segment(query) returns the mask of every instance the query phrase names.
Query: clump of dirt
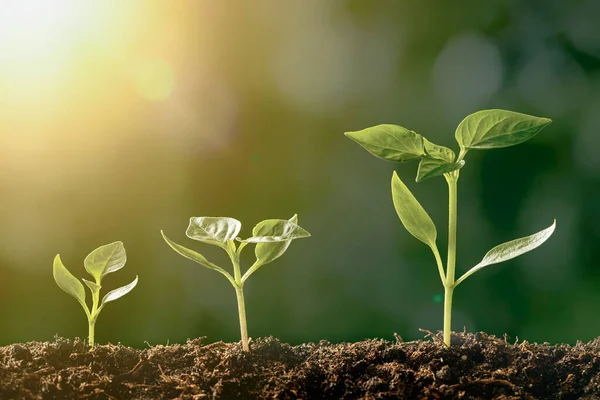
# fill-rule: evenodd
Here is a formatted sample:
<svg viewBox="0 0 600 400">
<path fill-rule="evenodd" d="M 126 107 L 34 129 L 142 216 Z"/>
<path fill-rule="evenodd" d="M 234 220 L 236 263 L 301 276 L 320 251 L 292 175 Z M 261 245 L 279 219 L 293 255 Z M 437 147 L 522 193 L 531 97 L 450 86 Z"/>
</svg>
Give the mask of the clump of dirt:
<svg viewBox="0 0 600 400">
<path fill-rule="evenodd" d="M 0 399 L 267 399 L 356 399 L 417 398 L 441 399 L 600 399 L 600 339 L 573 346 L 509 342 L 483 333 L 463 334 L 453 335 L 453 347 L 445 347 L 437 334 L 430 339 L 410 342 L 377 340 L 335 344 L 326 341 L 292 346 L 269 337 L 253 341 L 250 354 L 243 352 L 239 344 L 221 342 L 203 345 L 201 339 L 188 340 L 184 345 L 154 346 L 141 350 L 119 345 L 99 345 L 90 351 L 84 341 L 58 338 L 53 342 L 33 342 L 0 347 Z"/>
</svg>

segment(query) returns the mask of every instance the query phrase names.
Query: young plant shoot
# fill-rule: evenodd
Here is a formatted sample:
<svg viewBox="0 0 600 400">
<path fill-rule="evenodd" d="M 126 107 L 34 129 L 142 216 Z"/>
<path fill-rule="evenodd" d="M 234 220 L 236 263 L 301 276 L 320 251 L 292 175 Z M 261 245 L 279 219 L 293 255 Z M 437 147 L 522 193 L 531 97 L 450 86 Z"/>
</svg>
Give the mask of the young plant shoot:
<svg viewBox="0 0 600 400">
<path fill-rule="evenodd" d="M 91 252 L 84 260 L 84 266 L 86 270 L 94 279 L 94 282 L 81 278 L 90 291 L 92 296 L 92 309 L 90 310 L 86 302 L 86 292 L 81 282 L 71 274 L 63 264 L 59 254 L 55 257 L 53 265 L 53 276 L 58 286 L 63 290 L 75 298 L 82 306 L 87 316 L 89 329 L 89 344 L 92 348 L 95 342 L 94 335 L 95 324 L 100 313 L 106 304 L 119 298 L 130 292 L 138 284 L 138 276 L 129 284 L 109 292 L 100 300 L 100 292 L 102 280 L 107 274 L 114 272 L 124 267 L 126 262 L 126 253 L 122 242 L 118 241 L 98 248 Z"/>
<path fill-rule="evenodd" d="M 203 256 L 172 241 L 161 231 L 163 238 L 171 248 L 181 255 L 199 264 L 216 271 L 225 276 L 234 288 L 236 292 L 243 350 L 249 351 L 249 347 L 243 288 L 245 282 L 256 270 L 280 257 L 288 248 L 292 240 L 301 238 L 310 237 L 309 233 L 298 225 L 297 215 L 294 215 L 290 220 L 276 219 L 265 220 L 259 223 L 253 228 L 252 237 L 244 240 L 237 238 L 241 228 L 241 222 L 233 218 L 221 217 L 192 217 L 186 232 L 187 236 L 191 239 L 220 247 L 226 251 L 233 265 L 233 276 L 224 269 L 209 261 Z M 255 251 L 256 261 L 242 276 L 240 264 L 240 253 L 248 243 L 256 243 Z"/>
<path fill-rule="evenodd" d="M 433 253 L 445 291 L 444 304 L 444 343 L 449 346 L 451 335 L 451 316 L 452 298 L 454 289 L 469 276 L 486 266 L 509 260 L 536 248 L 546 241 L 554 232 L 555 222 L 549 227 L 535 234 L 498 245 L 489 251 L 483 258 L 481 262 L 466 272 L 460 278 L 455 279 L 457 231 L 457 186 L 460 170 L 465 164 L 464 159 L 469 150 L 502 148 L 519 144 L 530 139 L 551 122 L 549 118 L 541 118 L 504 110 L 493 109 L 479 111 L 467 116 L 459 125 L 455 134 L 460 150 L 458 156 L 449 148 L 432 143 L 415 132 L 396 125 L 379 125 L 359 131 L 344 133 L 376 157 L 389 161 L 400 162 L 419 160 L 416 182 L 442 175 L 448 184 L 449 192 L 449 223 L 447 260 L 445 267 L 436 244 L 437 230 L 431 218 L 394 171 L 391 184 L 393 203 L 400 220 L 409 233 L 430 247 Z"/>
</svg>

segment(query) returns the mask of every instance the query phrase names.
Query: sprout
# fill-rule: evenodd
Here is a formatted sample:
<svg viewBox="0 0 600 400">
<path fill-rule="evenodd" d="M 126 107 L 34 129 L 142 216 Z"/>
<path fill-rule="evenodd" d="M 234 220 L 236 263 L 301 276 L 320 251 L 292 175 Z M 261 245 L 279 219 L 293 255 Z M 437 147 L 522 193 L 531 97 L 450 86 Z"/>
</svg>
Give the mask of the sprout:
<svg viewBox="0 0 600 400">
<path fill-rule="evenodd" d="M 405 228 L 415 237 L 430 247 L 436 261 L 440 277 L 445 289 L 444 312 L 444 343 L 450 346 L 451 324 L 451 311 L 453 290 L 470 275 L 486 266 L 509 260 L 536 248 L 546 241 L 554 231 L 556 221 L 549 227 L 533 235 L 507 242 L 493 248 L 486 254 L 481 262 L 462 275 L 459 279 L 455 279 L 457 211 L 457 186 L 460 170 L 465 164 L 464 158 L 470 149 L 489 149 L 506 147 L 522 143 L 530 139 L 546 126 L 550 124 L 552 120 L 504 110 L 482 110 L 468 116 L 458 126 L 455 137 L 461 149 L 457 158 L 451 149 L 434 144 L 415 132 L 396 125 L 380 125 L 344 134 L 375 156 L 388 161 L 401 162 L 420 160 L 416 178 L 417 182 L 436 176 L 444 176 L 449 188 L 449 226 L 447 262 L 445 268 L 436 244 L 437 232 L 435 225 L 427 213 L 394 171 L 392 179 L 392 197 L 395 209 Z"/>
<path fill-rule="evenodd" d="M 101 311 L 107 303 L 115 300 L 129 293 L 138 284 L 138 276 L 129 284 L 109 292 L 100 300 L 100 292 L 102 279 L 108 274 L 116 271 L 124 267 L 126 262 L 126 253 L 122 242 L 118 241 L 98 248 L 91 252 L 84 260 L 84 265 L 87 272 L 94 278 L 94 282 L 84 279 L 82 279 L 89 289 L 92 295 L 92 309 L 90 310 L 86 302 L 86 292 L 81 282 L 71 274 L 63 264 L 59 254 L 55 257 L 53 265 L 53 275 L 57 284 L 61 289 L 75 298 L 82 306 L 87 316 L 89 329 L 89 343 L 90 347 L 94 347 L 94 330 L 96 321 Z"/>
<path fill-rule="evenodd" d="M 245 240 L 237 238 L 241 228 L 241 223 L 237 219 L 222 217 L 192 217 L 186 232 L 188 238 L 220 247 L 226 251 L 230 258 L 233 266 L 233 276 L 224 269 L 207 260 L 204 256 L 172 241 L 161 231 L 163 238 L 171 248 L 181 255 L 197 263 L 220 273 L 226 277 L 236 291 L 242 344 L 245 351 L 249 351 L 248 337 L 243 289 L 244 283 L 256 270 L 280 257 L 288 248 L 292 240 L 301 238 L 310 237 L 309 233 L 297 224 L 297 215 L 294 215 L 290 220 L 276 219 L 265 220 L 257 224 L 253 230 L 253 236 Z M 256 261 L 242 276 L 240 265 L 240 254 L 244 247 L 250 243 L 256 243 L 255 251 Z M 237 248 L 235 240 L 239 242 Z"/>
</svg>

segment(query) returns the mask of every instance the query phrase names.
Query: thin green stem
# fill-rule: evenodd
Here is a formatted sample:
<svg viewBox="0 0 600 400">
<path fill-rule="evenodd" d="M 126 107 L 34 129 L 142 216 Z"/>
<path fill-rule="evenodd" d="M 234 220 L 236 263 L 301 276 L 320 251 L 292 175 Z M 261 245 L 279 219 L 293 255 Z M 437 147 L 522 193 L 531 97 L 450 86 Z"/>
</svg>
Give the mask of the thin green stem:
<svg viewBox="0 0 600 400">
<path fill-rule="evenodd" d="M 444 343 L 450 347 L 451 329 L 451 320 L 453 287 L 455 279 L 457 223 L 457 183 L 459 176 L 459 171 L 454 171 L 445 175 L 448 184 L 449 192 L 449 212 L 448 245 L 448 252 L 446 276 L 446 280 L 444 284 L 445 289 L 444 310 Z"/>
<path fill-rule="evenodd" d="M 444 266 L 438 249 L 437 246 L 433 246 L 432 249 L 438 268 L 438 269 L 442 283 L 445 285 L 446 279 L 444 270 Z"/>
<path fill-rule="evenodd" d="M 241 273 L 240 264 L 239 259 L 240 261 L 239 253 L 235 251 L 228 251 L 228 254 L 232 262 L 234 270 L 234 280 L 237 286 L 241 286 Z"/>
<path fill-rule="evenodd" d="M 237 299 L 240 328 L 243 350 L 247 352 L 249 351 L 249 343 L 247 330 L 247 326 L 245 306 L 245 302 L 243 292 L 243 283 L 240 265 L 240 251 L 235 251 L 235 249 L 230 249 L 228 253 L 232 262 L 234 270 L 235 290 Z"/>
<path fill-rule="evenodd" d="M 93 348 L 95 343 L 94 340 L 95 320 L 95 318 L 88 320 L 89 336 L 88 334 L 89 341 L 89 345 L 92 349 Z"/>
<path fill-rule="evenodd" d="M 462 161 L 465 156 L 466 156 L 467 150 L 468 149 L 464 148 L 461 147 L 459 154 L 459 155 L 456 160 L 456 162 L 458 162 Z"/>
<path fill-rule="evenodd" d="M 444 342 L 446 346 L 450 346 L 451 340 L 451 320 L 452 304 L 453 288 L 447 286 L 445 287 L 444 306 Z"/>
<path fill-rule="evenodd" d="M 246 317 L 244 296 L 242 287 L 236 287 L 236 294 L 237 298 L 240 327 L 241 335 L 243 350 L 247 352 L 249 351 L 249 343 L 247 329 Z"/>
<path fill-rule="evenodd" d="M 90 348 L 93 348 L 95 344 L 95 337 L 94 333 L 95 329 L 95 324 L 99 311 L 99 289 L 97 290 L 92 290 L 92 309 L 88 318 L 89 336 L 88 334 Z M 96 284 L 100 285 L 100 281 L 96 280 Z"/>
</svg>

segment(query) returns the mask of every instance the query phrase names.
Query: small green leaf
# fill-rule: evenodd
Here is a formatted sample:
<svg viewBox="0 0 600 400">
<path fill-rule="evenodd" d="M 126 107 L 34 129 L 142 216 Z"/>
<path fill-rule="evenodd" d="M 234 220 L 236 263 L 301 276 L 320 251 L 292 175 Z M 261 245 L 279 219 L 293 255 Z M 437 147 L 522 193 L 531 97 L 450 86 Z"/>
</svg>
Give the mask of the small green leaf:
<svg viewBox="0 0 600 400">
<path fill-rule="evenodd" d="M 392 196 L 395 209 L 401 221 L 407 230 L 415 237 L 429 246 L 433 249 L 437 249 L 436 242 L 437 232 L 434 224 L 430 217 L 410 191 L 400 179 L 394 170 L 392 181 Z"/>
<path fill-rule="evenodd" d="M 113 290 L 107 293 L 103 298 L 101 302 L 101 308 L 105 304 L 109 302 L 113 301 L 121 297 L 122 297 L 128 293 L 137 285 L 138 281 L 138 275 L 130 284 L 129 284 Z"/>
<path fill-rule="evenodd" d="M 513 240 L 499 245 L 490 250 L 484 257 L 482 261 L 468 271 L 455 282 L 454 287 L 455 287 L 471 275 L 486 266 L 503 262 L 512 259 L 530 251 L 538 247 L 542 244 L 553 234 L 556 224 L 555 220 L 551 226 L 535 234 L 525 237 Z"/>
<path fill-rule="evenodd" d="M 82 278 L 82 281 L 87 285 L 90 290 L 92 294 L 97 293 L 100 291 L 101 287 L 101 285 L 97 284 L 96 283 Z"/>
<path fill-rule="evenodd" d="M 388 124 L 383 124 L 353 132 L 346 132 L 345 135 L 356 142 L 372 154 L 379 158 L 389 161 L 398 162 L 404 162 L 419 158 L 425 155 L 423 140 L 422 136 L 412 131 L 400 126 Z"/>
<path fill-rule="evenodd" d="M 58 254 L 53 261 L 53 276 L 58 286 L 64 291 L 77 299 L 84 309 L 88 310 L 87 306 L 85 302 L 86 296 L 84 288 L 81 282 L 71 274 L 63 264 Z"/>
<path fill-rule="evenodd" d="M 455 153 L 449 148 L 435 144 L 424 138 L 424 147 L 427 154 L 420 161 L 417 173 L 416 181 L 420 182 L 426 179 L 444 174 L 462 168 L 464 161 L 456 162 L 455 164 Z"/>
<path fill-rule="evenodd" d="M 457 128 L 455 136 L 458 143 L 464 149 L 486 149 L 507 147 L 522 143 L 530 139 L 546 126 L 552 122 L 550 119 L 537 117 L 520 113 L 503 110 L 493 109 L 478 111 L 468 116 L 461 122 Z"/>
<path fill-rule="evenodd" d="M 118 241 L 100 247 L 92 251 L 84 260 L 84 264 L 86 271 L 92 275 L 98 283 L 106 275 L 123 268 L 126 262 L 126 253 L 122 242 Z"/>
<path fill-rule="evenodd" d="M 444 146 L 437 145 L 431 142 L 425 138 L 423 138 L 425 151 L 429 157 L 447 162 L 448 163 L 453 163 L 455 159 L 455 154 L 453 150 Z"/>
<path fill-rule="evenodd" d="M 221 217 L 192 217 L 186 232 L 186 234 L 189 238 L 210 244 L 217 245 L 226 249 L 228 240 L 232 240 L 236 238 L 241 228 L 241 222 L 233 218 Z"/>
<path fill-rule="evenodd" d="M 428 156 L 424 156 L 421 160 L 418 168 L 416 181 L 419 182 L 429 178 L 441 175 L 460 169 L 465 164 L 464 159 L 456 163 L 449 163 L 443 160 L 435 158 Z"/>
<path fill-rule="evenodd" d="M 198 253 L 174 242 L 166 236 L 161 229 L 161 234 L 163 238 L 170 247 L 179 254 L 199 264 L 208 268 L 216 271 L 222 274 L 235 286 L 235 282 L 229 273 L 224 270 L 220 267 L 207 260 L 205 257 Z"/>
<path fill-rule="evenodd" d="M 288 248 L 292 240 L 300 237 L 292 237 L 288 231 L 288 235 L 292 239 L 281 241 L 258 241 L 255 249 L 256 261 L 246 272 L 242 278 L 242 283 L 260 267 L 273 261 L 281 256 Z M 272 237 L 268 235 L 274 234 L 277 238 L 281 236 L 281 230 L 285 230 L 285 224 L 293 228 L 293 224 L 297 225 L 298 221 L 297 213 L 294 216 L 287 221 L 283 220 L 268 220 L 257 224 L 253 230 L 253 235 L 257 238 L 261 238 Z M 275 224 L 265 223 L 269 221 L 284 221 L 284 224 L 278 223 Z M 304 231 L 309 236 L 308 232 Z"/>
<path fill-rule="evenodd" d="M 253 236 L 247 239 L 240 241 L 251 243 L 262 243 L 283 242 L 301 238 L 309 237 L 311 233 L 309 233 L 298 225 L 290 220 L 276 219 L 270 219 L 259 222 L 253 229 Z"/>
<path fill-rule="evenodd" d="M 255 248 L 255 253 L 257 260 L 263 265 L 271 262 L 280 257 L 287 249 L 291 243 L 292 239 L 281 242 L 258 242 Z M 295 214 L 289 221 L 297 225 L 298 221 L 297 214 Z M 253 235 L 260 235 L 259 231 L 255 229 L 253 231 Z"/>
</svg>

